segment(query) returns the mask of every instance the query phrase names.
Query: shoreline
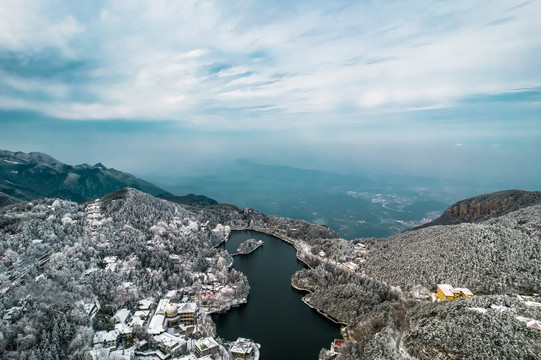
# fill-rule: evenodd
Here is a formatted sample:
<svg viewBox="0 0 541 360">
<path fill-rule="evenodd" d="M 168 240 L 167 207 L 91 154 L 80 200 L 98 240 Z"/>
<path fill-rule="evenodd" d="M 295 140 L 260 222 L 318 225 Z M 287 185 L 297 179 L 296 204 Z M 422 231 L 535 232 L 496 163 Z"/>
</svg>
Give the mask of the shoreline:
<svg viewBox="0 0 541 360">
<path fill-rule="evenodd" d="M 341 322 L 335 319 L 330 315 L 314 306 L 314 305 L 310 304 L 309 300 L 309 296 L 312 292 L 310 290 L 299 287 L 291 283 L 291 286 L 295 289 L 299 291 L 303 291 L 309 293 L 302 297 L 302 301 L 308 306 L 313 309 L 317 311 L 318 313 L 334 323 L 338 325 L 345 326 L 347 326 L 347 324 L 343 322 Z"/>
<path fill-rule="evenodd" d="M 297 246 L 296 242 L 302 240 L 296 240 L 283 235 L 277 232 L 271 231 L 267 229 L 256 227 L 231 227 L 231 231 L 253 231 L 262 233 L 268 235 L 273 236 L 291 245 L 296 249 L 296 258 L 311 269 L 313 268 L 305 261 L 299 257 L 299 249 Z M 320 314 L 332 322 L 338 325 L 344 326 L 348 326 L 348 324 L 337 320 L 333 318 L 322 310 L 309 303 L 306 299 L 312 293 L 310 290 L 301 288 L 296 286 L 290 282 L 290 285 L 295 289 L 299 291 L 304 291 L 308 293 L 302 297 L 302 300 L 306 305 L 315 310 Z"/>
<path fill-rule="evenodd" d="M 224 313 L 230 310 L 230 309 L 239 307 L 247 303 L 247 299 L 243 299 L 243 300 L 236 302 L 231 302 L 226 304 L 222 307 L 214 310 L 209 310 L 209 308 L 205 306 L 202 306 L 202 308 L 205 307 L 205 313 L 209 315 L 223 314 Z"/>
<path fill-rule="evenodd" d="M 231 256 L 246 255 L 250 254 L 263 245 L 263 243 L 258 243 L 258 245 L 254 248 L 247 252 L 239 252 L 232 254 L 231 255 Z"/>
<path fill-rule="evenodd" d="M 313 268 L 306 261 L 299 257 L 300 250 L 297 246 L 296 242 L 301 240 L 296 240 L 288 237 L 277 232 L 272 231 L 264 228 L 254 227 L 231 227 L 231 231 L 253 231 L 262 233 L 268 235 L 273 236 L 293 246 L 296 250 L 296 258 L 311 269 Z"/>
</svg>

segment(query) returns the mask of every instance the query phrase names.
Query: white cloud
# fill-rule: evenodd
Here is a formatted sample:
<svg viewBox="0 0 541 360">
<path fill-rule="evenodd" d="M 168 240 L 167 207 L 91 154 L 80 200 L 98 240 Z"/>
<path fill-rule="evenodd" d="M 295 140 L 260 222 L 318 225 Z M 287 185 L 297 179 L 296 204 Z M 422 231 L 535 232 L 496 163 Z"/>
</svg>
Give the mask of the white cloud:
<svg viewBox="0 0 541 360">
<path fill-rule="evenodd" d="M 56 48 L 67 54 L 71 54 L 70 43 L 85 30 L 85 26 L 78 21 L 75 17 L 70 14 L 52 14 L 48 9 L 48 3 L 44 1 L 28 1 L 24 0 L 18 1 L 0 0 L 0 17 L 2 20 L 0 23 L 0 50 L 5 50 L 26 53 L 39 51 L 45 48 L 50 47 Z"/>
<path fill-rule="evenodd" d="M 541 52 L 541 24 L 535 15 L 541 11 L 541 4 L 537 2 L 509 10 L 511 4 L 459 1 L 446 3 L 425 1 L 403 3 L 387 2 L 348 4 L 288 4 L 277 6 L 242 2 L 184 1 L 123 1 L 105 2 L 103 7 L 85 12 L 62 7 L 63 2 L 0 1 L 0 50 L 17 52 L 31 57 L 48 48 L 56 48 L 66 57 L 90 63 L 78 81 L 36 80 L 10 73 L 8 87 L 19 91 L 5 96 L 2 106 L 18 108 L 25 104 L 49 115 L 76 119 L 125 117 L 132 119 L 191 118 L 196 124 L 201 119 L 217 119 L 210 114 L 217 108 L 232 108 L 230 116 L 224 109 L 222 117 L 231 116 L 233 126 L 254 126 L 255 120 L 235 109 L 249 107 L 288 113 L 328 114 L 335 122 L 343 108 L 350 112 L 430 109 L 452 106 L 454 101 L 473 94 L 505 92 L 515 89 L 540 86 L 541 74 L 537 62 Z M 53 100 L 26 99 L 25 94 L 48 92 L 47 88 L 61 89 L 48 93 Z M 67 96 L 82 89 L 94 95 L 90 100 Z"/>
</svg>

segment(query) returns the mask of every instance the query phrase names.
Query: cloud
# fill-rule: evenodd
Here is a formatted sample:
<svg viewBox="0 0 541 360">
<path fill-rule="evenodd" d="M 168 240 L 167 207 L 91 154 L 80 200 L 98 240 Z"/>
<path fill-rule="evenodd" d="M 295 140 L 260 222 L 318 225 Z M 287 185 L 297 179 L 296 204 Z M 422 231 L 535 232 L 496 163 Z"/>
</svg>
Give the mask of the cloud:
<svg viewBox="0 0 541 360">
<path fill-rule="evenodd" d="M 349 121 L 351 113 L 361 119 L 378 112 L 407 111 L 453 107 L 464 99 L 476 99 L 521 88 L 540 87 L 541 75 L 537 62 L 541 55 L 540 24 L 535 14 L 541 10 L 540 3 L 526 3 L 511 7 L 493 3 L 460 1 L 445 3 L 419 0 L 405 4 L 393 2 L 280 2 L 251 3 L 238 0 L 229 2 L 197 1 L 106 1 L 87 4 L 82 9 L 59 1 L 0 1 L 0 15 L 4 20 L 0 25 L 0 75 L 3 85 L 0 102 L 1 108 L 34 110 L 49 116 L 70 119 L 104 119 L 119 118 L 149 120 L 172 119 L 191 122 L 196 126 L 254 127 L 267 128 L 271 119 L 261 114 L 273 112 L 273 126 L 290 126 L 293 120 L 297 125 Z M 287 114 L 313 114 L 293 118 Z"/>
</svg>

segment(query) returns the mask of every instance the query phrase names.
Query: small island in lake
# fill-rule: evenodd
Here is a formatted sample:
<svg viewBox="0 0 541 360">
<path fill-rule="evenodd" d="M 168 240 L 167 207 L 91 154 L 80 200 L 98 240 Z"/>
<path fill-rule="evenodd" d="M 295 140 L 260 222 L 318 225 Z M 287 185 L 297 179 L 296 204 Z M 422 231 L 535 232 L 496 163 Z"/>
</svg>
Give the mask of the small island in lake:
<svg viewBox="0 0 541 360">
<path fill-rule="evenodd" d="M 261 240 L 258 241 L 252 238 L 251 238 L 241 243 L 237 249 L 237 253 L 232 255 L 245 255 L 250 253 L 254 251 L 259 247 L 263 245 L 263 241 Z"/>
</svg>

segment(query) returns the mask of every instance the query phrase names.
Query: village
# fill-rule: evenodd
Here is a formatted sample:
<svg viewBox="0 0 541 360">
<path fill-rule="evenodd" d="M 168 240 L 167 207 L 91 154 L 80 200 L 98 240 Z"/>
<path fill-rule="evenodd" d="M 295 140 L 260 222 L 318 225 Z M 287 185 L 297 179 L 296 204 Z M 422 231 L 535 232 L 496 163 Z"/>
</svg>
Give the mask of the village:
<svg viewBox="0 0 541 360">
<path fill-rule="evenodd" d="M 103 330 L 95 332 L 93 339 L 93 348 L 88 352 L 93 360 L 132 360 L 136 359 L 161 360 L 169 359 L 186 360 L 202 359 L 206 360 L 231 359 L 259 359 L 259 351 L 260 345 L 248 339 L 240 338 L 233 342 L 226 342 L 209 335 L 202 322 L 209 309 L 200 303 L 195 295 L 195 290 L 191 287 L 182 289 L 169 291 L 160 299 L 156 301 L 151 298 L 139 300 L 136 308 L 132 309 L 123 308 L 116 311 L 113 318 L 116 323 L 113 330 L 107 331 Z M 206 285 L 204 289 L 198 289 L 207 296 L 220 291 L 223 287 Z M 85 304 L 85 308 L 92 319 L 97 311 L 97 304 Z"/>
</svg>

